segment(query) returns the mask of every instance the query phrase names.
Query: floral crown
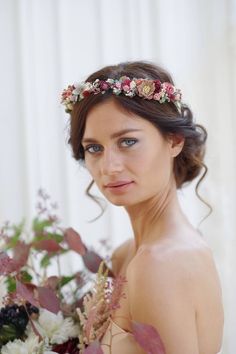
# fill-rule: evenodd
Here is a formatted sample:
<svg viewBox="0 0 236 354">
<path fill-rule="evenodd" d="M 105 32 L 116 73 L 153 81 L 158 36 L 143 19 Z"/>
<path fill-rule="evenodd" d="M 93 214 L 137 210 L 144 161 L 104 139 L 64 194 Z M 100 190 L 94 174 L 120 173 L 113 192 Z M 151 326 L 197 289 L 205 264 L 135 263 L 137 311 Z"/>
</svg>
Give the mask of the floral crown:
<svg viewBox="0 0 236 354">
<path fill-rule="evenodd" d="M 118 79 L 113 79 L 109 78 L 106 80 L 97 79 L 92 82 L 83 82 L 79 84 L 69 85 L 68 88 L 63 90 L 61 97 L 61 102 L 66 108 L 66 112 L 69 113 L 73 110 L 73 107 L 76 102 L 79 102 L 91 94 L 97 94 L 101 93 L 103 94 L 107 91 L 111 90 L 116 95 L 123 94 L 131 98 L 135 96 L 141 97 L 145 99 L 158 101 L 159 103 L 174 102 L 179 112 L 181 111 L 181 91 L 169 82 L 162 82 L 159 80 L 155 80 L 139 78 L 130 78 L 127 76 L 123 76 Z"/>
</svg>

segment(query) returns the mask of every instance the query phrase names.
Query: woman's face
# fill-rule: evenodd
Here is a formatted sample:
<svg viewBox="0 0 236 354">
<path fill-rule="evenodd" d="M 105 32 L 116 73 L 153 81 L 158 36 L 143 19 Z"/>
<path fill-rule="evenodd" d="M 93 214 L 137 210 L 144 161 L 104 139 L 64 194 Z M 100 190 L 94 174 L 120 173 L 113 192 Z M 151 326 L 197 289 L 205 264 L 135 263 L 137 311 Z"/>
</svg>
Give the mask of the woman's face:
<svg viewBox="0 0 236 354">
<path fill-rule="evenodd" d="M 173 172 L 173 156 L 177 155 L 181 149 L 179 145 L 174 145 L 172 140 L 165 140 L 157 129 L 148 121 L 139 116 L 122 111 L 112 98 L 94 107 L 88 114 L 82 143 L 85 153 L 85 164 L 87 168 L 101 192 L 111 203 L 121 206 L 130 206 L 144 201 L 150 198 L 160 195 L 169 182 Z"/>
</svg>

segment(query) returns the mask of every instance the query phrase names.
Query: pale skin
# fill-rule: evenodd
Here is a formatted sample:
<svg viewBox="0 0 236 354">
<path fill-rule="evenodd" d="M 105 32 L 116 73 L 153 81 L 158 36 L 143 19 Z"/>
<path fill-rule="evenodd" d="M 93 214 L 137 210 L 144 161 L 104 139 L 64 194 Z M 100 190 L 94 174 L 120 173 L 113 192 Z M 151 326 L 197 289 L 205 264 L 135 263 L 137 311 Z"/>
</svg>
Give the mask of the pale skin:
<svg viewBox="0 0 236 354">
<path fill-rule="evenodd" d="M 211 250 L 197 231 L 190 223 L 181 209 L 177 196 L 177 192 L 173 169 L 174 158 L 181 152 L 184 144 L 184 138 L 171 136 L 167 139 L 148 121 L 140 117 L 121 110 L 112 98 L 92 108 L 88 114 L 82 144 L 85 150 L 85 163 L 87 168 L 101 192 L 114 205 L 123 206 L 129 215 L 134 235 L 133 239 L 128 240 L 113 252 L 113 273 L 126 275 L 127 283 L 125 290 L 127 298 L 121 301 L 121 308 L 116 312 L 114 319 L 118 325 L 127 331 L 131 331 L 131 320 L 153 325 L 161 336 L 167 354 L 215 354 L 220 351 L 222 340 L 224 317 L 220 282 Z M 105 185 L 118 181 L 129 181 L 128 187 L 123 189 L 109 188 Z M 134 131 L 124 132 L 125 129 Z"/>
</svg>

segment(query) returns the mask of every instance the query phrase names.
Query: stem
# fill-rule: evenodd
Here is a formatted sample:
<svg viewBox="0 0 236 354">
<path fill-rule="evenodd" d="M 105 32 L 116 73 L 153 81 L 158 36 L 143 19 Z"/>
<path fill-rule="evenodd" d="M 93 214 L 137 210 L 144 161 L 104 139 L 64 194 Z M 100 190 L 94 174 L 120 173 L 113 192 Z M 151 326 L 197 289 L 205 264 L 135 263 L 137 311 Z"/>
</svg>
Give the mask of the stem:
<svg viewBox="0 0 236 354">
<path fill-rule="evenodd" d="M 61 298 L 63 297 L 61 291 L 61 272 L 60 259 L 58 254 L 57 253 L 56 257 L 58 272 L 58 276 L 60 280 L 58 284 L 58 290 L 60 298 Z"/>
<path fill-rule="evenodd" d="M 29 256 L 29 258 L 31 265 L 30 264 L 26 264 L 26 268 L 27 267 L 33 271 L 36 278 L 37 278 L 37 281 L 40 285 L 41 274 L 36 271 L 35 268 L 33 258 L 31 253 Z"/>
</svg>

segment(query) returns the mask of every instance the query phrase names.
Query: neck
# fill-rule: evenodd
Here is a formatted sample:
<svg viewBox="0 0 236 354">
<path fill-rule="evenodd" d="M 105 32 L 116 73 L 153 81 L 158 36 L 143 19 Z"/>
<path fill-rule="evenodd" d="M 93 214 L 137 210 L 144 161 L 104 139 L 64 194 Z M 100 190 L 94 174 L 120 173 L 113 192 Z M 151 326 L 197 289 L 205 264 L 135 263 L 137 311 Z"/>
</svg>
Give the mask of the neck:
<svg viewBox="0 0 236 354">
<path fill-rule="evenodd" d="M 179 225 L 188 224 L 188 221 L 181 209 L 178 199 L 175 181 L 172 180 L 161 193 L 162 194 L 155 195 L 149 199 L 138 204 L 126 207 L 126 210 L 129 215 L 134 233 L 136 249 L 137 250 L 140 246 L 159 239 L 163 237 L 167 234 L 175 230 Z"/>
</svg>

